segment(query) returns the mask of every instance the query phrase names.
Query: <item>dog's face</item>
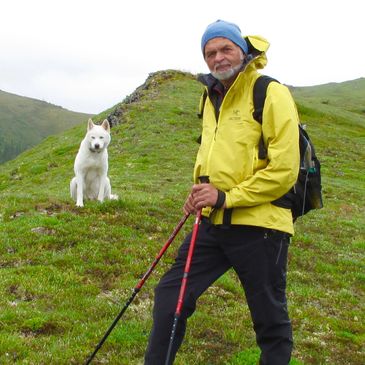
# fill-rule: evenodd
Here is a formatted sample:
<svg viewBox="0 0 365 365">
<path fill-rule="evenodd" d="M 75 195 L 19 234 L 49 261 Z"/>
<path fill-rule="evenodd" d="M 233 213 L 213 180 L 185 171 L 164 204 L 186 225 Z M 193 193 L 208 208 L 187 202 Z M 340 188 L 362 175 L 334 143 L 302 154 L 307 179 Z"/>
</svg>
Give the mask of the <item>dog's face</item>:
<svg viewBox="0 0 365 365">
<path fill-rule="evenodd" d="M 91 119 L 89 119 L 86 137 L 88 145 L 89 150 L 93 152 L 97 152 L 97 153 L 101 152 L 108 147 L 111 139 L 110 134 L 110 127 L 109 122 L 105 119 L 101 125 L 97 125 L 93 123 Z"/>
</svg>

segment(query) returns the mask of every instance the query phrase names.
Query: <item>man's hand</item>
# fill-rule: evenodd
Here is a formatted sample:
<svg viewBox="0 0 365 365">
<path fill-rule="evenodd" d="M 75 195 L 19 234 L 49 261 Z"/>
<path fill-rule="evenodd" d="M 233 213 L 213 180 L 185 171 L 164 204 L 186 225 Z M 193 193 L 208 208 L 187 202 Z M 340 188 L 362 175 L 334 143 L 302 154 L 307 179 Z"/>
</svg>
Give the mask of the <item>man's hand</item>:
<svg viewBox="0 0 365 365">
<path fill-rule="evenodd" d="M 184 205 L 183 209 L 185 213 L 194 214 L 200 209 L 204 207 L 210 206 L 214 206 L 216 204 L 218 196 L 218 190 L 212 185 L 208 183 L 203 183 L 201 184 L 197 184 L 193 185 L 192 189 Z"/>
</svg>

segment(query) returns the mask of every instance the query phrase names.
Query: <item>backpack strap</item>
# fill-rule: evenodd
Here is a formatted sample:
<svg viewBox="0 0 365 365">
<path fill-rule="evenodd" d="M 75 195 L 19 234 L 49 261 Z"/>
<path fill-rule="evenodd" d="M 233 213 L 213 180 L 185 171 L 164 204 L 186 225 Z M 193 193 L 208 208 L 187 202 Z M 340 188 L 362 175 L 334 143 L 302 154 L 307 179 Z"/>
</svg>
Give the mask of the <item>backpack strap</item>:
<svg viewBox="0 0 365 365">
<path fill-rule="evenodd" d="M 265 75 L 261 75 L 255 82 L 253 90 L 253 102 L 254 106 L 253 117 L 258 123 L 262 125 L 263 120 L 263 112 L 267 91 L 268 85 L 272 82 L 278 82 L 277 80 Z M 258 155 L 259 159 L 266 159 L 267 155 L 267 149 L 264 142 L 263 134 L 261 132 L 261 137 L 259 143 L 259 153 Z"/>
<path fill-rule="evenodd" d="M 208 96 L 207 90 L 205 88 L 204 91 L 200 98 L 199 107 L 199 109 L 197 115 L 199 119 L 201 119 L 203 118 L 205 103 Z M 202 139 L 202 135 L 200 134 L 196 141 L 199 144 L 201 144 Z"/>
<path fill-rule="evenodd" d="M 206 89 L 204 89 L 204 91 L 202 95 L 201 96 L 199 106 L 199 110 L 197 114 L 198 118 L 202 119 L 203 117 L 204 110 L 205 104 L 208 94 Z"/>
</svg>

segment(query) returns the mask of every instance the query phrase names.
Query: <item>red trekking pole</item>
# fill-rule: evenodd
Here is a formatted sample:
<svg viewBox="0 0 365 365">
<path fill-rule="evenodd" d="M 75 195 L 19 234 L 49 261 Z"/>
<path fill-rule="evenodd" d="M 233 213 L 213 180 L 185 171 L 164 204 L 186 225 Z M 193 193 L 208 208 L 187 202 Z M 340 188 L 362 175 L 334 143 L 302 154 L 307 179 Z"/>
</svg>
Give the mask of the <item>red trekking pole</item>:
<svg viewBox="0 0 365 365">
<path fill-rule="evenodd" d="M 202 210 L 201 209 L 197 212 L 194 224 L 190 243 L 188 253 L 181 285 L 179 295 L 175 312 L 173 324 L 170 339 L 165 365 L 170 365 L 170 361 L 172 349 L 173 344 L 178 320 L 181 314 L 187 283 L 188 275 L 190 271 L 191 263 L 194 251 L 197 235 L 201 219 Z M 201 183 L 209 183 L 209 176 L 200 176 L 199 179 Z"/>
<path fill-rule="evenodd" d="M 122 309 L 109 328 L 88 359 L 85 364 L 86 365 L 90 364 L 94 357 L 105 341 L 124 313 L 135 297 L 141 289 L 144 284 L 165 252 L 168 248 L 186 221 L 190 214 L 185 214 L 176 227 L 162 248 L 149 268 L 134 289 L 132 294 Z"/>
</svg>

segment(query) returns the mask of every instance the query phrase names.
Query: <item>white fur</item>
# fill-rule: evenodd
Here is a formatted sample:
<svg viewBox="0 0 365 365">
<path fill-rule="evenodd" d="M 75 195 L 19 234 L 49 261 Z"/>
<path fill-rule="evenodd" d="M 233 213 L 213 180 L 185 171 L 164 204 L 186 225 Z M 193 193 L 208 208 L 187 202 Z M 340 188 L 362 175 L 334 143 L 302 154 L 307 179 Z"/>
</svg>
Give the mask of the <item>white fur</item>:
<svg viewBox="0 0 365 365">
<path fill-rule="evenodd" d="M 89 118 L 86 136 L 82 141 L 74 163 L 74 168 L 75 176 L 70 183 L 70 190 L 71 196 L 76 202 L 76 206 L 83 207 L 85 199 L 96 200 L 102 202 L 106 199 L 117 199 L 117 196 L 111 194 L 111 186 L 110 181 L 107 175 L 108 171 L 108 153 L 107 148 L 111 140 L 110 133 L 110 126 L 106 118 L 101 125 L 96 125 Z"/>
</svg>

